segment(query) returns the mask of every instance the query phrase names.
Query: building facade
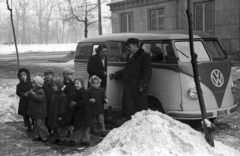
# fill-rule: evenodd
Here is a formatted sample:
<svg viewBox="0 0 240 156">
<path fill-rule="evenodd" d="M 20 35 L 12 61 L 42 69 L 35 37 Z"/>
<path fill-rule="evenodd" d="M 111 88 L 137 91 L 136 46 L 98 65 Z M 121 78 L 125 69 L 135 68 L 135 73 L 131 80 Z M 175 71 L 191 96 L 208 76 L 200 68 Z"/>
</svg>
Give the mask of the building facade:
<svg viewBox="0 0 240 156">
<path fill-rule="evenodd" d="M 188 24 L 186 11 L 187 7 L 187 0 L 112 0 L 110 4 L 109 4 L 112 16 L 112 33 L 131 32 L 137 32 L 150 31 L 165 30 L 188 29 Z M 240 21 L 240 0 L 191 0 L 191 4 L 193 24 L 193 29 L 195 30 L 204 31 L 212 34 L 219 38 L 220 41 L 228 53 L 232 53 L 239 50 L 240 41 L 239 37 Z"/>
</svg>

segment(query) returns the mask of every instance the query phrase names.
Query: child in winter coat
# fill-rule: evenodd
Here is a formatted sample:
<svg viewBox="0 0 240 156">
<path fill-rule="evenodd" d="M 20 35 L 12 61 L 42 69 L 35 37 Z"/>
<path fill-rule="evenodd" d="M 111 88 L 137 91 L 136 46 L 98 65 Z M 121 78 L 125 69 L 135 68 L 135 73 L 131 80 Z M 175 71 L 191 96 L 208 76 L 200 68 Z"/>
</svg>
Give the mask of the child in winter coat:
<svg viewBox="0 0 240 156">
<path fill-rule="evenodd" d="M 89 99 L 87 90 L 85 90 L 84 85 L 84 80 L 81 78 L 75 78 L 74 83 L 77 90 L 76 93 L 76 97 L 75 101 L 77 102 L 71 101 L 71 104 L 70 102 L 71 107 L 74 107 L 73 123 L 74 129 L 73 134 L 70 138 L 70 139 L 66 144 L 66 146 L 74 146 L 78 143 L 80 143 L 80 145 L 89 146 L 90 146 L 90 138 L 89 134 L 91 123 L 91 116 L 90 112 Z"/>
<path fill-rule="evenodd" d="M 49 110 L 48 119 L 48 125 L 51 126 L 51 127 L 53 131 L 53 139 L 51 142 L 51 144 L 57 144 L 61 145 L 65 143 L 66 137 L 66 132 L 65 128 L 68 124 L 69 120 L 69 117 L 67 109 L 67 105 L 68 105 L 67 101 L 67 97 L 63 92 L 61 89 L 62 89 L 64 85 L 62 80 L 59 78 L 58 78 L 53 81 L 52 87 L 54 91 L 53 98 L 52 98 Z"/>
<path fill-rule="evenodd" d="M 48 141 L 50 137 L 49 133 L 45 124 L 45 118 L 47 117 L 46 102 L 45 95 L 43 90 L 42 87 L 44 83 L 43 77 L 37 76 L 33 79 L 32 84 L 33 87 L 31 91 L 30 89 L 29 95 L 30 99 L 29 112 L 29 116 L 34 119 L 34 134 L 35 138 L 31 140 L 34 141 L 42 141 L 46 142 Z"/>
<path fill-rule="evenodd" d="M 24 124 L 24 126 L 28 128 L 27 130 L 29 131 L 33 131 L 32 130 L 30 119 L 28 115 L 29 103 L 29 92 L 32 88 L 31 77 L 30 79 L 30 74 L 29 70 L 25 68 L 20 68 L 17 75 L 20 81 L 17 86 L 16 89 L 16 93 L 20 98 L 18 110 L 18 114 L 23 116 Z"/>
<path fill-rule="evenodd" d="M 72 69 L 68 68 L 64 68 L 62 72 L 64 81 L 63 79 L 63 81 L 65 86 L 64 85 L 63 92 L 67 95 L 68 99 L 68 105 L 70 109 L 69 108 L 70 121 L 67 132 L 67 136 L 69 137 L 72 133 L 73 128 L 72 125 L 72 117 L 74 109 L 70 107 L 70 101 L 74 101 L 75 99 L 75 92 L 76 94 L 75 90 L 76 90 L 74 86 L 74 71 Z"/>
<path fill-rule="evenodd" d="M 44 78 L 45 76 L 44 83 L 44 84 L 42 88 L 43 88 L 46 98 L 46 102 L 47 106 L 46 104 L 47 110 L 47 114 L 49 114 L 49 109 L 53 94 L 54 94 L 54 91 L 52 87 L 53 81 L 53 77 L 54 73 L 52 69 L 48 68 L 44 71 Z M 49 134 L 50 133 L 51 135 L 51 127 L 49 126 L 47 126 Z M 47 118 L 45 120 L 46 125 L 48 125 L 48 115 Z"/>
<path fill-rule="evenodd" d="M 105 95 L 105 91 L 104 89 L 100 87 L 101 79 L 98 77 L 94 75 L 90 78 L 90 80 L 89 81 L 91 85 L 91 86 L 88 90 L 90 98 L 89 100 L 91 109 L 92 122 L 91 129 L 92 132 L 96 132 L 95 126 L 96 127 L 98 124 L 101 128 L 101 132 L 103 137 L 104 135 L 105 137 L 106 133 L 104 121 L 104 103 L 105 105 L 108 101 Z"/>
</svg>

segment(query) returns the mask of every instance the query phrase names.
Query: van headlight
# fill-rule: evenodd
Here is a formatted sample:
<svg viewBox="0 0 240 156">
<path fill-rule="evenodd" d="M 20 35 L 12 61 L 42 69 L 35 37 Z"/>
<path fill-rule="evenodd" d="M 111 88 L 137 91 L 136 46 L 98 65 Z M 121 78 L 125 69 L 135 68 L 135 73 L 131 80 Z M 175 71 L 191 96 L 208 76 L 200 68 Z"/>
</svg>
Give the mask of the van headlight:
<svg viewBox="0 0 240 156">
<path fill-rule="evenodd" d="M 198 98 L 196 87 L 197 86 L 193 86 L 189 88 L 191 89 L 188 90 L 188 97 L 193 100 L 197 100 Z"/>
</svg>

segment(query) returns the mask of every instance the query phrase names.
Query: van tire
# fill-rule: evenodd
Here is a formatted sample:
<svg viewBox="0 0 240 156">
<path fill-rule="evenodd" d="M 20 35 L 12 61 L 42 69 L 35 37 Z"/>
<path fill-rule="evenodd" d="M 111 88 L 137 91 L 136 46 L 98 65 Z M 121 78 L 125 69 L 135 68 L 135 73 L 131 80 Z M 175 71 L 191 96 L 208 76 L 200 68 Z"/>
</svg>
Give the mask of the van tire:
<svg viewBox="0 0 240 156">
<path fill-rule="evenodd" d="M 154 111 L 158 111 L 162 113 L 165 113 L 163 108 L 162 105 L 158 99 L 152 96 L 148 96 L 148 101 L 149 109 L 150 109 Z"/>
</svg>

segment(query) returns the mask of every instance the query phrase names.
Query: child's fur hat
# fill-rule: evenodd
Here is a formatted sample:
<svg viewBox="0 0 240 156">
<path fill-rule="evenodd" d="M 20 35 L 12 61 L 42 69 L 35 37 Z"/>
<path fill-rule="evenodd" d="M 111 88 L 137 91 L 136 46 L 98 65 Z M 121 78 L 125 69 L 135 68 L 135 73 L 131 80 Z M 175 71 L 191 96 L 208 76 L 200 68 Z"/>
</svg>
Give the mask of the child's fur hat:
<svg viewBox="0 0 240 156">
<path fill-rule="evenodd" d="M 98 77 L 98 76 L 94 75 L 89 79 L 89 83 L 92 85 L 94 80 L 98 80 L 98 81 L 100 84 L 102 80 Z"/>
<path fill-rule="evenodd" d="M 18 78 L 20 81 L 21 82 L 22 82 L 21 77 L 21 73 L 24 72 L 26 73 L 27 77 L 27 81 L 30 82 L 31 82 L 31 78 L 29 70 L 25 68 L 20 68 L 17 74 Z"/>
<path fill-rule="evenodd" d="M 69 68 L 64 68 L 62 72 L 64 79 L 66 76 L 66 74 L 73 73 L 75 72 L 71 69 Z"/>
<path fill-rule="evenodd" d="M 33 79 L 36 83 L 38 87 L 42 87 L 44 83 L 44 79 L 40 76 L 37 76 L 34 78 Z"/>
<path fill-rule="evenodd" d="M 57 78 L 53 80 L 53 85 L 57 85 L 55 86 L 59 87 L 57 88 L 61 90 L 64 86 L 64 84 L 60 77 Z"/>
</svg>

